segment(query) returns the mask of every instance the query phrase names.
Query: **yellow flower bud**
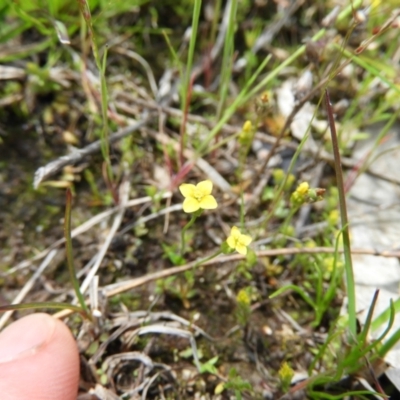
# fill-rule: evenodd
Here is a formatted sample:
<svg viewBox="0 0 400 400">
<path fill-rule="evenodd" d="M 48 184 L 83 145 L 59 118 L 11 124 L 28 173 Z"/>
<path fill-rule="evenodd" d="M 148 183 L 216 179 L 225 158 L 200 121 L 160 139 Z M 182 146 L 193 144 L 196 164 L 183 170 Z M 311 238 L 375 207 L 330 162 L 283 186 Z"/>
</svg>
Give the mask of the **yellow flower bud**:
<svg viewBox="0 0 400 400">
<path fill-rule="evenodd" d="M 297 187 L 296 191 L 299 195 L 304 196 L 306 195 L 309 189 L 309 185 L 308 182 L 303 182 Z"/>
<path fill-rule="evenodd" d="M 247 133 L 251 132 L 253 128 L 252 123 L 250 120 L 246 120 L 244 124 L 243 125 L 242 130 Z"/>
</svg>

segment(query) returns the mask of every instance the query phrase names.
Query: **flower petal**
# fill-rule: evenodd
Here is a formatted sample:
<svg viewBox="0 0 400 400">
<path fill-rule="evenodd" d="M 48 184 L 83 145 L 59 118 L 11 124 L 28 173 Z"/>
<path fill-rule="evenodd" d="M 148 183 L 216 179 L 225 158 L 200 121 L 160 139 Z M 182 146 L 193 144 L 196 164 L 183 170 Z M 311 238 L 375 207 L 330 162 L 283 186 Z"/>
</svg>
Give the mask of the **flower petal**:
<svg viewBox="0 0 400 400">
<path fill-rule="evenodd" d="M 214 209 L 218 207 L 218 205 L 215 199 L 212 195 L 207 195 L 203 197 L 200 202 L 200 207 L 203 209 Z"/>
<path fill-rule="evenodd" d="M 211 181 L 209 180 L 199 182 L 196 186 L 196 188 L 201 192 L 203 196 L 210 195 L 212 191 L 213 185 Z"/>
<path fill-rule="evenodd" d="M 252 242 L 252 240 L 251 236 L 247 235 L 241 234 L 239 238 L 239 241 L 242 245 L 247 246 Z"/>
<path fill-rule="evenodd" d="M 226 242 L 231 249 L 235 249 L 236 245 L 236 240 L 231 236 L 229 236 L 226 241 Z"/>
<path fill-rule="evenodd" d="M 183 208 L 184 212 L 188 213 L 192 213 L 195 212 L 200 209 L 200 205 L 198 201 L 194 198 L 190 197 L 188 197 L 184 200 L 183 204 Z"/>
<path fill-rule="evenodd" d="M 237 243 L 236 247 L 236 251 L 241 254 L 244 255 L 248 254 L 247 253 L 247 247 L 241 244 L 242 243 Z"/>
<path fill-rule="evenodd" d="M 234 225 L 231 229 L 230 236 L 231 236 L 236 239 L 238 239 L 239 238 L 241 234 L 239 228 L 238 228 L 235 226 Z"/>
<path fill-rule="evenodd" d="M 191 184 L 181 184 L 179 187 L 179 189 L 181 193 L 185 198 L 189 197 L 193 197 L 193 194 L 196 188 L 195 185 Z"/>
</svg>

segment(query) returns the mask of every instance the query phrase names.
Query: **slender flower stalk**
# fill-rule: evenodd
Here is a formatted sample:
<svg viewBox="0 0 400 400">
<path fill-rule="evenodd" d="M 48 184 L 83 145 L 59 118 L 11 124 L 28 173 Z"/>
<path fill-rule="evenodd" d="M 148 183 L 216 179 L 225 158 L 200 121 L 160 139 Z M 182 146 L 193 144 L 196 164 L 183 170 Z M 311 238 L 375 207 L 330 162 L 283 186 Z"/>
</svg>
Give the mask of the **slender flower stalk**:
<svg viewBox="0 0 400 400">
<path fill-rule="evenodd" d="M 197 267 L 215 258 L 221 254 L 223 253 L 221 252 L 223 251 L 219 250 L 209 256 L 202 259 L 197 262 L 193 265 L 193 268 Z"/>
<path fill-rule="evenodd" d="M 66 204 L 65 217 L 64 230 L 66 246 L 66 253 L 67 263 L 71 281 L 76 295 L 82 309 L 90 319 L 91 314 L 88 306 L 87 306 L 79 285 L 73 259 L 72 243 L 71 234 L 71 219 L 72 199 L 72 195 L 69 187 L 66 192 Z"/>
<path fill-rule="evenodd" d="M 182 228 L 181 233 L 181 247 L 180 252 L 181 256 L 183 256 L 185 249 L 185 234 L 188 228 L 190 228 L 194 223 L 198 217 L 200 215 L 197 213 L 195 214 L 193 214 L 191 220 Z"/>
</svg>

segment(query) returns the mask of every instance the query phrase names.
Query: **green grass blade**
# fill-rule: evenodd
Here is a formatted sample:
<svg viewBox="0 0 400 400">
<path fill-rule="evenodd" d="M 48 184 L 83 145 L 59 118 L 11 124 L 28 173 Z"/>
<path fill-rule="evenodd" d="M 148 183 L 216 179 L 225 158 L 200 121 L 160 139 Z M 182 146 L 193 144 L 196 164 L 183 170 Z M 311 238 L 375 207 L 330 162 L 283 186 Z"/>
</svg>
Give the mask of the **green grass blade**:
<svg viewBox="0 0 400 400">
<path fill-rule="evenodd" d="M 231 0 L 230 5 L 229 19 L 228 26 L 225 39 L 223 52 L 221 74 L 221 82 L 219 96 L 219 102 L 217 112 L 217 121 L 222 114 L 222 111 L 225 106 L 232 74 L 232 65 L 234 49 L 234 37 L 236 22 L 237 0 Z"/>
<path fill-rule="evenodd" d="M 316 306 L 314 302 L 308 294 L 301 288 L 295 285 L 291 284 L 289 284 L 277 290 L 272 294 L 268 298 L 272 299 L 289 290 L 291 290 L 295 292 L 300 295 L 307 304 L 308 304 L 315 310 Z"/>
</svg>

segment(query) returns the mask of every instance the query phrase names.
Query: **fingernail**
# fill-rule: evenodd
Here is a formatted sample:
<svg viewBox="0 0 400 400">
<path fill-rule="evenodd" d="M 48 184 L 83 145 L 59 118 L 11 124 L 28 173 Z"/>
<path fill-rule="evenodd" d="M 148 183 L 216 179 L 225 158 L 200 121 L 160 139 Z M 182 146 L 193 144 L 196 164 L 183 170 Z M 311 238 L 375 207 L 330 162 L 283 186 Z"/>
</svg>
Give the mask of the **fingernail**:
<svg viewBox="0 0 400 400">
<path fill-rule="evenodd" d="M 55 328 L 55 320 L 50 316 L 46 314 L 32 314 L 13 323 L 3 330 L 0 334 L 0 363 L 4 363 L 12 361 L 19 358 L 30 356 L 37 353 L 40 349 L 52 336 Z"/>
</svg>

